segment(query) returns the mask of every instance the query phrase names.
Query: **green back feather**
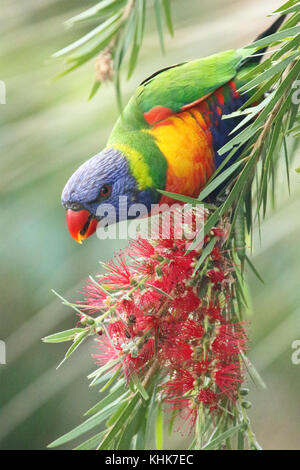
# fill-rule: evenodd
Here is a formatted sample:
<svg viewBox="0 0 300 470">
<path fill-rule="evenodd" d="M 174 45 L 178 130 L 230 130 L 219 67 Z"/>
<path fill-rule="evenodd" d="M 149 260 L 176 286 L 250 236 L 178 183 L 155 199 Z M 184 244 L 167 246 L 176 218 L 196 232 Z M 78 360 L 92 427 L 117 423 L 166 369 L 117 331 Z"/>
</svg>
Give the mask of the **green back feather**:
<svg viewBox="0 0 300 470">
<path fill-rule="evenodd" d="M 199 59 L 176 66 L 163 71 L 146 81 L 137 89 L 136 96 L 136 102 L 144 114 L 156 106 L 162 106 L 170 108 L 172 111 L 177 112 L 183 107 L 213 92 L 218 88 L 234 78 L 242 61 L 254 51 L 248 49 L 240 49 L 226 51 L 204 58 Z"/>
</svg>

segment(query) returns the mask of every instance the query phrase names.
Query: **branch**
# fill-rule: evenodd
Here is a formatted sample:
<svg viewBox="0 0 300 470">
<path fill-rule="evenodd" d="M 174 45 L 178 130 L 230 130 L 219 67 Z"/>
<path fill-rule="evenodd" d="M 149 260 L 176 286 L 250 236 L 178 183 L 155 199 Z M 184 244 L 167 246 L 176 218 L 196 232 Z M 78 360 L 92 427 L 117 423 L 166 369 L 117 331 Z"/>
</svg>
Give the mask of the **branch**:
<svg viewBox="0 0 300 470">
<path fill-rule="evenodd" d="M 68 27 L 87 21 L 97 21 L 97 26 L 82 37 L 54 54 L 54 57 L 64 57 L 69 67 L 56 78 L 61 77 L 75 70 L 95 57 L 96 80 L 90 94 L 90 99 L 94 96 L 103 82 L 114 80 L 119 104 L 121 108 L 119 74 L 127 53 L 131 49 L 128 65 L 128 72 L 127 79 L 129 79 L 135 69 L 140 50 L 143 42 L 146 17 L 146 0 L 112 0 L 109 4 L 102 2 L 74 17 L 67 21 Z M 173 28 L 171 16 L 171 0 L 154 0 L 156 21 L 160 43 L 163 51 L 163 31 L 161 18 L 165 17 L 167 27 L 171 35 L 173 35 Z M 120 12 L 120 3 L 124 5 Z"/>
</svg>

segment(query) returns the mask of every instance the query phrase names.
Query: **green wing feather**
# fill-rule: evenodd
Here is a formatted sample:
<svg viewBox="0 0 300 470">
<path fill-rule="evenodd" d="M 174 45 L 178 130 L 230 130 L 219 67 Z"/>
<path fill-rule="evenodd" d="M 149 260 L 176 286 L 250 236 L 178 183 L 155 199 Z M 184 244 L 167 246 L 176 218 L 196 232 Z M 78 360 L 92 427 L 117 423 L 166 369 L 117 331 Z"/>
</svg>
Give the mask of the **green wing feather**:
<svg viewBox="0 0 300 470">
<path fill-rule="evenodd" d="M 143 113 L 147 113 L 156 106 L 160 106 L 171 109 L 174 112 L 178 112 L 184 107 L 212 93 L 218 88 L 234 78 L 242 61 L 252 53 L 253 49 L 239 49 L 226 51 L 204 58 L 185 63 L 166 69 L 150 77 L 139 86 L 136 93 L 136 103 L 141 109 Z"/>
</svg>

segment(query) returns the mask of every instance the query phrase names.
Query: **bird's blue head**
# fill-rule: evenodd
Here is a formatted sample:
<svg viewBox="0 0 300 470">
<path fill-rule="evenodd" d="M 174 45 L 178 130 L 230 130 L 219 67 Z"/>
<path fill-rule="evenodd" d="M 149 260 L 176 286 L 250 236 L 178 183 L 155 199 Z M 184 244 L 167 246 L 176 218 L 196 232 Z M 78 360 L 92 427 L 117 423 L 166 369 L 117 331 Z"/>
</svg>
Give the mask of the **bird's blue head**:
<svg viewBox="0 0 300 470">
<path fill-rule="evenodd" d="M 62 204 L 67 210 L 67 224 L 71 235 L 76 241 L 80 243 L 95 232 L 99 221 L 105 216 L 107 224 L 130 218 L 134 218 L 134 216 L 128 216 L 128 209 L 134 204 L 142 202 L 146 207 L 149 214 L 155 193 L 152 189 L 140 190 L 136 180 L 132 175 L 126 158 L 119 150 L 112 148 L 107 148 L 81 165 L 70 178 L 64 188 L 62 194 Z M 104 210 L 109 207 L 113 209 L 111 212 Z"/>
</svg>

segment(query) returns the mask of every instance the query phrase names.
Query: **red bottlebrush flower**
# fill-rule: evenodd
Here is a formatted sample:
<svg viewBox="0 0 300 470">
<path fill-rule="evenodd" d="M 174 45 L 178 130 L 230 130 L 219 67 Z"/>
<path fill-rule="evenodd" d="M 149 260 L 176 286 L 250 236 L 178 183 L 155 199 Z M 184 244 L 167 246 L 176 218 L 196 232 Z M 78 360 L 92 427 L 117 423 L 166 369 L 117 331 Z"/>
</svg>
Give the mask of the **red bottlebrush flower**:
<svg viewBox="0 0 300 470">
<path fill-rule="evenodd" d="M 97 339 L 98 344 L 97 349 L 101 351 L 101 353 L 99 354 L 93 354 L 93 358 L 97 359 L 96 360 L 97 365 L 100 367 L 114 360 L 119 357 L 122 353 L 122 349 L 118 343 L 114 344 L 112 344 L 112 343 L 108 337 L 104 335 L 101 336 L 101 337 Z M 119 366 L 117 366 L 113 368 L 115 369 Z"/>
<path fill-rule="evenodd" d="M 134 347 L 130 350 L 126 349 L 126 345 L 123 344 L 123 352 L 126 351 L 127 353 L 123 358 L 123 366 L 124 374 L 127 380 L 128 380 L 133 372 L 137 373 L 139 375 L 142 373 L 145 366 L 148 362 L 152 360 L 155 350 L 154 338 L 149 338 L 140 348 Z M 128 341 L 127 344 L 128 347 Z"/>
<path fill-rule="evenodd" d="M 216 227 L 212 229 L 212 232 L 215 237 L 224 238 L 226 236 L 226 232 L 222 229 L 218 227 Z"/>
<path fill-rule="evenodd" d="M 159 344 L 161 348 L 161 354 L 164 359 L 172 363 L 172 367 L 179 368 L 188 361 L 191 361 L 193 353 L 193 348 L 190 343 L 194 341 L 199 342 L 205 332 L 202 326 L 188 319 L 183 321 L 174 319 L 169 319 L 161 322 L 159 332 Z"/>
<path fill-rule="evenodd" d="M 204 360 L 198 361 L 197 362 L 196 360 L 191 363 L 190 364 L 191 370 L 193 370 L 193 372 L 197 377 L 201 375 L 202 374 L 206 374 L 211 368 L 211 361 Z"/>
<path fill-rule="evenodd" d="M 187 320 L 182 324 L 181 329 L 181 330 L 183 337 L 187 340 L 193 340 L 197 339 L 197 340 L 201 339 L 205 332 L 205 331 L 202 325 L 192 320 Z"/>
<path fill-rule="evenodd" d="M 190 433 L 195 426 L 198 415 L 199 405 L 201 403 L 209 409 L 210 413 L 214 412 L 218 407 L 219 397 L 214 391 L 208 388 L 202 388 L 197 395 L 192 398 L 176 398 L 167 400 L 167 402 L 171 404 L 171 410 L 179 411 L 180 420 L 180 431 L 186 430 Z"/>
<path fill-rule="evenodd" d="M 222 282 L 225 278 L 225 273 L 219 270 L 214 269 L 207 272 L 207 275 L 213 284 L 217 284 Z"/>
<path fill-rule="evenodd" d="M 159 238 L 153 241 L 140 238 L 131 242 L 126 254 L 130 262 L 126 263 L 124 254 L 107 265 L 108 272 L 101 276 L 99 283 L 103 283 L 104 291 L 97 284 L 89 283 L 86 289 L 86 305 L 109 310 L 105 321 L 108 322 L 107 335 L 103 334 L 98 340 L 98 348 L 101 353 L 95 356 L 99 366 L 118 358 L 123 368 L 123 374 L 128 382 L 133 372 L 139 375 L 142 380 L 151 369 L 152 365 L 158 365 L 162 377 L 161 396 L 189 426 L 193 426 L 199 411 L 211 413 L 215 410 L 221 411 L 229 403 L 236 399 L 238 389 L 244 378 L 238 362 L 238 354 L 246 349 L 247 339 L 243 324 L 229 318 L 231 303 L 227 301 L 233 292 L 234 274 L 229 276 L 233 266 L 229 252 L 222 249 L 226 234 L 224 229 L 214 228 L 204 241 L 206 247 L 214 235 L 219 239 L 198 272 L 193 273 L 202 250 L 186 252 L 186 240 L 174 238 L 178 235 L 175 229 L 168 239 Z"/>
<path fill-rule="evenodd" d="M 210 322 L 221 321 L 221 323 L 224 319 L 221 313 L 222 311 L 222 309 L 219 304 L 210 304 L 210 305 L 206 307 L 203 313 L 209 317 Z"/>
<path fill-rule="evenodd" d="M 236 400 L 238 387 L 243 381 L 241 369 L 239 363 L 233 363 L 225 366 L 215 372 L 215 381 L 217 386 L 218 386 L 222 393 L 226 395 L 230 400 L 234 401 Z"/>
<path fill-rule="evenodd" d="M 135 314 L 139 311 L 138 310 L 135 304 L 134 300 L 125 298 L 121 299 L 120 299 L 117 306 L 117 309 L 120 314 L 124 313 L 126 318 L 130 315 L 137 315 Z"/>
<path fill-rule="evenodd" d="M 101 309 L 108 306 L 109 301 L 110 297 L 101 287 L 100 282 L 98 287 L 97 283 L 93 282 L 89 280 L 86 284 L 84 293 L 86 297 L 82 302 L 87 305 L 86 309 L 91 313 L 95 313 L 96 309 Z"/>
<path fill-rule="evenodd" d="M 154 281 L 150 280 L 147 282 L 147 286 L 160 289 L 163 293 L 170 294 L 175 287 L 176 286 L 176 282 L 172 276 L 167 276 L 165 275 L 166 271 L 164 268 L 163 273 L 163 275 L 158 279 L 152 280 Z"/>
<path fill-rule="evenodd" d="M 171 410 L 179 410 L 179 418 L 180 418 L 178 430 L 183 434 L 186 432 L 189 434 L 193 429 L 195 427 L 198 415 L 198 405 L 194 399 L 181 399 L 172 403 Z"/>
<path fill-rule="evenodd" d="M 127 251 L 128 254 L 131 258 L 136 259 L 136 257 L 140 257 L 145 259 L 150 258 L 154 256 L 155 252 L 154 246 L 151 244 L 149 240 L 138 237 L 138 238 L 130 241 L 130 246 L 128 250 Z"/>
<path fill-rule="evenodd" d="M 208 388 L 204 388 L 202 389 L 201 389 L 197 396 L 197 400 L 202 403 L 206 405 L 209 405 L 211 411 L 213 409 L 217 406 L 218 399 L 217 394 L 210 389 Z"/>
<path fill-rule="evenodd" d="M 135 371 L 139 373 L 142 368 L 144 367 L 147 362 L 153 358 L 155 351 L 155 342 L 153 338 L 150 338 L 142 347 L 138 353 L 138 357 L 133 357 L 131 353 L 131 358 L 129 362 L 129 367 L 132 367 Z"/>
<path fill-rule="evenodd" d="M 247 342 L 247 336 L 242 323 L 226 324 L 227 323 L 218 326 L 217 334 L 211 346 L 213 351 L 217 354 L 219 358 L 223 359 L 233 356 L 237 354 L 241 351 L 245 351 Z"/>
<path fill-rule="evenodd" d="M 187 342 L 182 341 L 178 338 L 171 340 L 165 339 L 161 340 L 160 344 L 161 348 L 160 358 L 167 362 L 171 364 L 172 369 L 176 370 L 186 364 L 186 362 L 190 361 L 192 357 L 193 351 L 192 347 Z"/>
<path fill-rule="evenodd" d="M 184 314 L 188 314 L 191 312 L 195 311 L 200 306 L 201 302 L 199 298 L 194 292 L 192 288 L 185 288 L 182 294 L 178 293 L 178 296 L 172 301 L 172 305 L 174 309 Z"/>
<path fill-rule="evenodd" d="M 136 271 L 137 272 L 146 276 L 154 276 L 156 273 L 156 268 L 159 264 L 158 260 L 154 260 L 150 259 L 149 260 L 139 261 L 136 260 L 132 265 L 132 266 Z"/>
<path fill-rule="evenodd" d="M 100 366 L 104 365 L 108 362 L 115 360 L 116 358 L 120 358 L 121 364 L 123 364 L 124 375 L 128 379 L 133 371 L 139 373 L 147 361 L 151 360 L 154 354 L 155 349 L 154 340 L 153 338 L 149 338 L 140 348 L 140 349 L 132 347 L 132 350 L 129 349 L 130 339 L 126 334 L 126 328 L 121 322 L 117 321 L 109 325 L 109 329 L 108 336 L 101 336 L 98 340 L 98 344 L 97 348 L 102 352 L 99 354 L 94 354 L 93 356 L 97 361 L 97 365 Z M 116 369 L 119 365 L 112 368 Z"/>
<path fill-rule="evenodd" d="M 130 336 L 127 331 L 127 327 L 120 319 L 109 324 L 108 329 L 108 336 L 112 338 L 118 342 L 124 342 L 127 338 L 131 337 Z"/>
<path fill-rule="evenodd" d="M 105 266 L 108 271 L 108 273 L 101 276 L 101 282 L 106 285 L 114 289 L 120 289 L 130 287 L 133 276 L 133 272 L 131 268 L 127 264 L 123 255 L 118 256 L 118 264 L 112 261 L 106 264 Z"/>
<path fill-rule="evenodd" d="M 206 245 L 210 240 L 210 235 L 205 235 L 203 240 L 203 244 Z"/>
<path fill-rule="evenodd" d="M 211 253 L 211 257 L 213 261 L 221 261 L 222 257 L 221 252 L 219 247 L 215 246 L 212 251 Z"/>
<path fill-rule="evenodd" d="M 186 393 L 194 389 L 195 379 L 193 376 L 187 369 L 181 369 L 176 372 L 176 375 L 172 379 L 165 383 L 162 387 L 167 397 L 166 401 L 171 402 L 181 397 Z"/>
<path fill-rule="evenodd" d="M 143 312 L 147 312 L 144 314 L 151 314 L 151 313 L 159 311 L 162 306 L 163 301 L 165 301 L 166 297 L 161 293 L 157 290 L 151 289 L 152 284 L 148 283 L 146 284 L 151 288 L 149 288 L 145 291 L 142 294 L 139 299 L 139 310 L 141 315 Z M 154 282 L 153 285 L 154 287 Z"/>
<path fill-rule="evenodd" d="M 136 326 L 138 331 L 146 332 L 150 330 L 154 333 L 156 333 L 159 326 L 159 318 L 154 314 L 144 314 L 139 313 L 136 318 Z"/>
</svg>

